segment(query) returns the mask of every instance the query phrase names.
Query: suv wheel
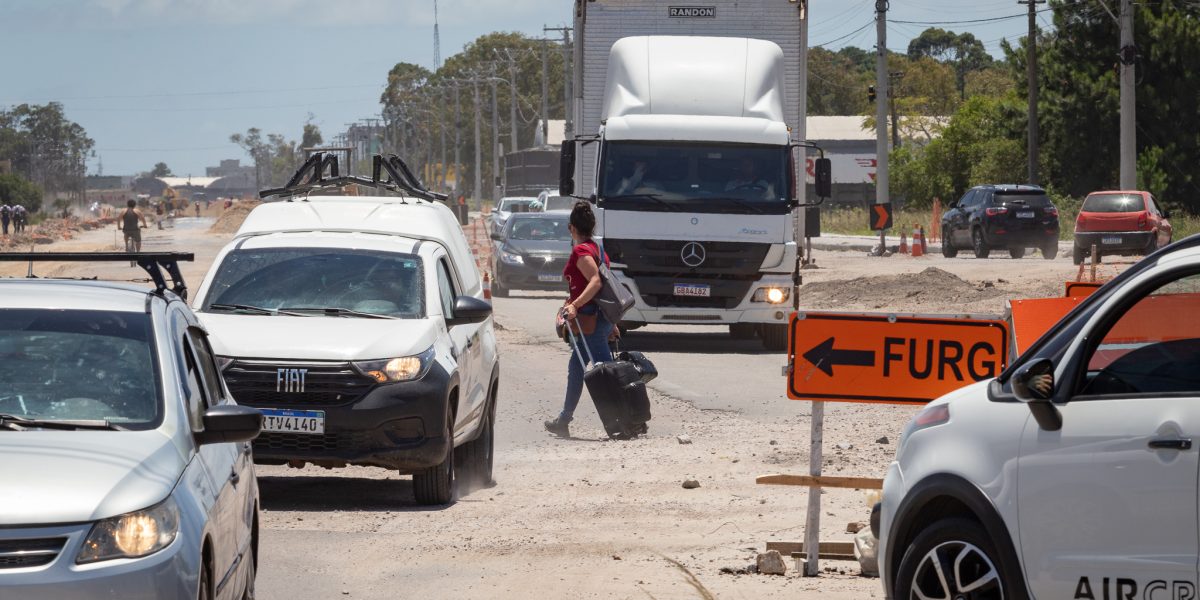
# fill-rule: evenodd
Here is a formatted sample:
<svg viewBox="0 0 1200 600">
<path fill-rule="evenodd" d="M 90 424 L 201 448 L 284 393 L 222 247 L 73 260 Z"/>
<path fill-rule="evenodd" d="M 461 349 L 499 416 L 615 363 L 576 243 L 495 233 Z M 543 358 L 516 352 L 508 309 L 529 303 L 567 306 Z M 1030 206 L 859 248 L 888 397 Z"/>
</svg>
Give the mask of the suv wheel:
<svg viewBox="0 0 1200 600">
<path fill-rule="evenodd" d="M 986 243 L 981 229 L 976 228 L 972 230 L 972 244 L 974 252 L 976 258 L 984 259 L 989 257 L 990 249 Z"/>
<path fill-rule="evenodd" d="M 955 598 L 987 600 L 1004 600 L 1016 592 L 1008 577 L 1000 571 L 997 552 L 988 535 L 978 523 L 967 519 L 951 518 L 935 522 L 917 536 L 904 555 L 897 573 L 894 598 L 905 600 L 923 598 Z"/>
<path fill-rule="evenodd" d="M 451 447 L 440 464 L 425 469 L 413 475 L 413 483 L 414 495 L 418 504 L 423 505 L 445 505 L 451 503 L 454 498 L 456 478 L 454 459 L 456 452 Z M 452 440 L 452 428 L 447 428 L 445 435 Z"/>
<path fill-rule="evenodd" d="M 1052 260 L 1056 258 L 1058 254 L 1058 240 L 1053 238 L 1045 242 L 1041 249 L 1042 251 L 1043 258 L 1047 260 Z"/>
<path fill-rule="evenodd" d="M 761 326 L 759 331 L 764 348 L 772 352 L 782 351 L 786 351 L 788 347 L 788 325 L 781 325 L 767 324 Z"/>
<path fill-rule="evenodd" d="M 1011 258 L 1016 259 L 1020 259 L 1024 257 L 1025 253 L 1025 247 L 1014 247 L 1009 249 Z"/>
<path fill-rule="evenodd" d="M 958 255 L 958 250 L 948 238 L 948 234 L 943 236 L 941 244 L 942 253 L 945 258 L 954 258 Z M 945 226 L 942 230 L 945 231 Z"/>
</svg>

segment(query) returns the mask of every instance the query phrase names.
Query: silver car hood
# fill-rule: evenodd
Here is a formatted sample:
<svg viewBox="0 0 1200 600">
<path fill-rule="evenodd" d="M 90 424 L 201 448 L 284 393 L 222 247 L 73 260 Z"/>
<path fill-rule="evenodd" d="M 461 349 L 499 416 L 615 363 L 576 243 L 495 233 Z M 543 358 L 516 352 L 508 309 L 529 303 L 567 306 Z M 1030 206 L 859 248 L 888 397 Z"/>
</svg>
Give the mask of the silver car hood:
<svg viewBox="0 0 1200 600">
<path fill-rule="evenodd" d="M 169 437 L 158 431 L 94 431 L 0 430 L 0 526 L 87 522 L 114 516 L 152 506 L 166 498 L 183 472 L 186 463 Z"/>
</svg>

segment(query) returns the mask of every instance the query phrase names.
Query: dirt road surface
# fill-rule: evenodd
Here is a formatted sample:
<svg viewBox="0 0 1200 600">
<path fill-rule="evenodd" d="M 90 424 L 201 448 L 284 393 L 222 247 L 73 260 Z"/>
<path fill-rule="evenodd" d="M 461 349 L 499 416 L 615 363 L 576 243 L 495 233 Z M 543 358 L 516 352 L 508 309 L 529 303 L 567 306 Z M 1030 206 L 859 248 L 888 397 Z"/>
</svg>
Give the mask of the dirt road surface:
<svg viewBox="0 0 1200 600">
<path fill-rule="evenodd" d="M 258 593 L 264 599 L 325 598 L 658 598 L 795 598 L 858 599 L 883 597 L 878 579 L 860 577 L 857 563 L 822 561 L 826 571 L 818 578 L 801 578 L 791 566 L 786 576 L 722 574 L 722 567 L 745 568 L 769 540 L 801 541 L 807 492 L 802 488 L 754 485 L 757 474 L 807 472 L 810 404 L 785 399 L 782 354 L 763 352 L 756 341 L 734 341 L 721 328 L 652 326 L 628 334 L 624 347 L 648 352 L 662 374 L 652 385 L 653 418 L 648 438 L 625 442 L 607 442 L 588 399 L 583 399 L 569 440 L 550 437 L 540 425 L 560 407 L 568 354 L 563 343 L 554 339 L 550 320 L 560 295 L 518 292 L 494 302 L 503 368 L 497 434 L 497 486 L 467 493 L 448 508 L 417 507 L 410 480 L 379 469 L 258 468 L 263 501 Z M 818 253 L 819 269 L 805 270 L 801 302 L 805 309 L 935 313 L 1003 313 L 1007 299 L 1059 294 L 1077 272 L 1068 259 L 945 259 L 940 256 L 869 258 L 855 252 Z M 825 473 L 880 478 L 895 452 L 895 440 L 916 407 L 830 403 L 826 410 Z M 195 251 L 198 261 L 183 268 L 193 289 L 230 235 L 209 233 L 212 217 L 178 219 L 173 230 L 147 230 L 145 249 Z M 828 489 L 822 496 L 822 540 L 850 541 L 845 524 L 868 519 L 865 492 Z M 38 275 L 144 279 L 139 269 L 117 265 L 38 265 Z M 121 241 L 108 229 L 44 248 L 48 250 L 111 250 Z M 26 265 L 0 262 L 0 275 L 24 276 Z M 1118 259 L 1102 267 L 1108 277 L 1130 262 Z M 698 479 L 698 489 L 682 489 L 683 479 Z M 687 434 L 694 443 L 679 444 L 679 434 Z"/>
</svg>

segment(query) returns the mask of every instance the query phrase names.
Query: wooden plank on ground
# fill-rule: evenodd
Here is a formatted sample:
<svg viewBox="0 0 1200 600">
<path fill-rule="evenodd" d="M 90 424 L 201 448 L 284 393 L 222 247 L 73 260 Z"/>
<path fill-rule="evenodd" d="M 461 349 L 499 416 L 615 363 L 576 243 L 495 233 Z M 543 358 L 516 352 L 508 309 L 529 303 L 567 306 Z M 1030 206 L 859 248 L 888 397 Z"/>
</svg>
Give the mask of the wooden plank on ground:
<svg viewBox="0 0 1200 600">
<path fill-rule="evenodd" d="M 854 556 L 854 542 L 819 542 L 819 558 L 834 560 L 856 560 Z M 803 542 L 769 541 L 766 545 L 766 550 L 777 550 L 783 555 L 795 557 L 799 555 L 806 557 Z"/>
<path fill-rule="evenodd" d="M 790 485 L 810 487 L 844 488 L 859 489 L 871 489 L 882 490 L 883 480 L 876 478 L 854 477 L 821 476 L 801 475 L 775 474 L 756 477 L 756 484 L 781 485 Z"/>
</svg>

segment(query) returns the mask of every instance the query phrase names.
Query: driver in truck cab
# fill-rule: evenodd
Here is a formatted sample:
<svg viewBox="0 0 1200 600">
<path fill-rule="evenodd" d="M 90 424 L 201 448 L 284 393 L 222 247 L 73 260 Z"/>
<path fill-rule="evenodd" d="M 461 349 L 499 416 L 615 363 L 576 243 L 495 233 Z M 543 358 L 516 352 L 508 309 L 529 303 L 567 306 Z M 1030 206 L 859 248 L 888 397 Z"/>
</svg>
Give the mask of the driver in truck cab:
<svg viewBox="0 0 1200 600">
<path fill-rule="evenodd" d="M 725 191 L 735 191 L 742 190 L 757 191 L 762 190 L 764 200 L 774 197 L 775 193 L 772 185 L 758 175 L 756 162 L 749 158 L 742 158 L 739 162 L 736 176 L 725 185 Z"/>
</svg>

